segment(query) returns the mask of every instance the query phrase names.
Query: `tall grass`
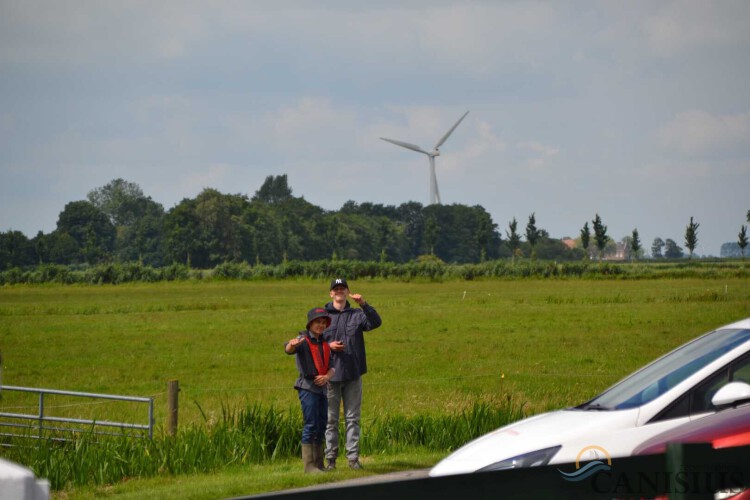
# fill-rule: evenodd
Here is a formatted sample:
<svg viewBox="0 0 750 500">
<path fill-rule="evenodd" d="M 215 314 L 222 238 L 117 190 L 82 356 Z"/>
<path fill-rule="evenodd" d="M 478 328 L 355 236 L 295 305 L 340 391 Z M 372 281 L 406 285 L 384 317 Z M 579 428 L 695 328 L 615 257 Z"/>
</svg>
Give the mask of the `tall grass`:
<svg viewBox="0 0 750 500">
<path fill-rule="evenodd" d="M 493 397 L 491 401 L 476 401 L 467 408 L 451 414 L 424 414 L 409 416 L 397 414 L 388 414 L 381 418 L 375 418 L 367 427 L 362 447 L 365 452 L 369 454 L 397 452 L 410 447 L 422 447 L 426 449 L 440 451 L 450 451 L 492 430 L 523 418 L 523 406 L 508 394 L 505 399 Z"/>
<path fill-rule="evenodd" d="M 4 444 L 12 444 L 2 452 L 6 458 L 29 466 L 37 476 L 47 478 L 55 490 L 79 486 L 111 484 L 125 479 L 211 472 L 232 465 L 261 464 L 298 456 L 302 420 L 299 411 L 283 410 L 252 404 L 239 410 L 224 406 L 221 420 L 215 422 L 207 420 L 201 425 L 192 425 L 183 429 L 174 437 L 162 435 L 151 440 L 125 437 L 105 438 L 91 434 L 80 435 L 70 441 L 58 441 L 52 438 L 37 440 L 21 438 L 6 439 Z M 463 411 L 448 415 L 433 416 L 425 415 L 406 416 L 394 414 L 364 422 L 362 450 L 365 454 L 387 454 L 418 446 L 433 450 L 450 450 L 499 426 L 520 418 L 522 409 L 509 398 L 504 401 L 477 402 Z"/>
</svg>

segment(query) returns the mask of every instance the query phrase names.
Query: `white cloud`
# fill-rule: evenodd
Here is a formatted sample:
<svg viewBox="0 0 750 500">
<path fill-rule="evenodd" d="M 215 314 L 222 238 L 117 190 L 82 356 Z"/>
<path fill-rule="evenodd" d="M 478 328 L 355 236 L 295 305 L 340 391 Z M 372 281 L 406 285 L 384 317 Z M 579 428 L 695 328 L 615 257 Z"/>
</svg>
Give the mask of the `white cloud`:
<svg viewBox="0 0 750 500">
<path fill-rule="evenodd" d="M 708 2 L 701 0 L 680 0 L 667 3 L 659 3 L 657 12 L 645 18 L 642 29 L 652 50 L 659 56 L 668 56 L 708 46 L 727 45 L 750 40 L 750 32 L 747 28 L 747 21 L 750 14 L 750 3 L 744 0 L 737 0 L 718 2 Z"/>
<path fill-rule="evenodd" d="M 96 0 L 80 0 L 69 2 L 29 0 L 17 2 L 2 2 L 0 21 L 0 61 L 13 62 L 71 63 L 76 64 L 110 60 L 143 61 L 149 62 L 185 56 L 188 49 L 198 43 L 206 33 L 206 24 L 211 23 L 213 17 L 198 5 L 181 2 L 155 2 L 137 1 L 103 2 Z"/>
<path fill-rule="evenodd" d="M 540 143 L 535 141 L 518 142 L 517 147 L 520 149 L 527 149 L 538 153 L 542 156 L 546 157 L 555 156 L 559 153 L 559 149 L 549 146 Z"/>
<path fill-rule="evenodd" d="M 219 185 L 223 185 L 228 174 L 231 170 L 231 166 L 220 164 L 215 164 L 202 171 L 197 171 L 191 172 L 186 175 L 181 177 L 179 183 L 180 191 L 186 193 L 193 193 L 197 194 L 205 188 L 214 188 Z"/>
<path fill-rule="evenodd" d="M 503 140 L 494 134 L 491 124 L 485 121 L 480 121 L 476 126 L 475 130 L 478 134 L 478 138 L 473 134 L 469 134 L 469 140 L 468 145 L 462 153 L 468 160 L 479 158 L 488 155 L 492 155 L 506 151 L 507 145 Z"/>
<path fill-rule="evenodd" d="M 750 153 L 750 112 L 731 115 L 715 115 L 699 110 L 688 110 L 678 114 L 668 122 L 659 127 L 655 134 L 657 141 L 665 148 L 682 154 L 702 156 L 719 154 L 724 155 L 741 152 L 745 154 Z"/>
<path fill-rule="evenodd" d="M 420 16 L 419 22 L 415 23 L 423 47 L 436 59 L 479 74 L 484 74 L 508 62 L 514 62 L 532 66 L 538 65 L 548 57 L 548 41 L 556 30 L 557 12 L 551 5 L 533 2 L 512 3 L 508 2 L 499 3 L 469 3 L 451 5 L 441 9 L 432 9 Z"/>
<path fill-rule="evenodd" d="M 259 143 L 265 142 L 264 147 L 273 146 L 281 157 L 291 159 L 310 158 L 314 156 L 316 160 L 330 156 L 341 157 L 342 153 L 356 150 L 358 131 L 356 110 L 345 107 L 335 106 L 328 97 L 308 97 L 299 97 L 296 102 L 268 111 L 250 125 L 254 132 L 254 142 Z"/>
<path fill-rule="evenodd" d="M 559 149 L 541 143 L 536 141 L 524 141 L 516 144 L 517 148 L 522 151 L 530 151 L 534 155 L 527 160 L 529 166 L 538 167 L 542 167 L 546 165 L 549 159 L 553 158 L 559 154 Z"/>
</svg>

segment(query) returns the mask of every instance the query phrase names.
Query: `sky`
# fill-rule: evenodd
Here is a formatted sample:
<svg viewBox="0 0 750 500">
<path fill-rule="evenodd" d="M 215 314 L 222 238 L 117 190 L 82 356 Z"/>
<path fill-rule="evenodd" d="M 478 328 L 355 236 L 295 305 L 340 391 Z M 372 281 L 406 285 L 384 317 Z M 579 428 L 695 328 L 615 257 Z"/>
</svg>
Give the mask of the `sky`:
<svg viewBox="0 0 750 500">
<path fill-rule="evenodd" d="M 146 195 L 168 208 L 207 189 L 252 196 L 268 176 L 286 174 L 293 193 L 327 210 L 339 210 L 347 200 L 397 206 L 408 201 L 429 202 L 429 158 L 378 139 L 385 136 L 431 149 L 466 110 L 471 112 L 439 150 L 437 175 L 442 203 L 484 206 L 503 235 L 511 218 L 524 228 L 530 214 L 553 237 L 579 237 L 582 226 L 599 214 L 611 238 L 619 241 L 636 229 L 646 250 L 656 237 L 673 239 L 682 248 L 690 216 L 699 223 L 697 255 L 719 255 L 721 243 L 736 242 L 750 203 L 750 1 L 712 1 L 394 1 L 79 1 L 0 0 L 0 231 L 19 230 L 30 236 L 53 231 L 63 206 L 118 178 L 138 184 Z"/>
</svg>

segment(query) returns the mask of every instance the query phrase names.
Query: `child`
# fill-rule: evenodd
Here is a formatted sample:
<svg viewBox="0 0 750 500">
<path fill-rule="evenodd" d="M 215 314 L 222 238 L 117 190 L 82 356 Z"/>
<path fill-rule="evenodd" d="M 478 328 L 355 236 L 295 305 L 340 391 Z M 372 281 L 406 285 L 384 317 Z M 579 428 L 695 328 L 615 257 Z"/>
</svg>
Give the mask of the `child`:
<svg viewBox="0 0 750 500">
<path fill-rule="evenodd" d="M 294 386 L 300 399 L 304 422 L 301 441 L 302 457 L 305 473 L 317 473 L 322 471 L 323 467 L 325 435 L 327 420 L 327 385 L 334 372 L 330 359 L 331 355 L 328 343 L 323 340 L 322 334 L 332 321 L 324 308 L 314 308 L 307 313 L 307 329 L 285 344 L 285 353 L 296 354 L 296 364 L 300 375 Z"/>
</svg>

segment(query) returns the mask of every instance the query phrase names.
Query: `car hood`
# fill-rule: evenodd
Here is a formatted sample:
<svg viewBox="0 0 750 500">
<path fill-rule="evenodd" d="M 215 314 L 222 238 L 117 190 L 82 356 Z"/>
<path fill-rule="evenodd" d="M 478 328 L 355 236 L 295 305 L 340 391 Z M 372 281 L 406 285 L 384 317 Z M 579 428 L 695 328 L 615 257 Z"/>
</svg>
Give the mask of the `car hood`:
<svg viewBox="0 0 750 500">
<path fill-rule="evenodd" d="M 638 409 L 614 411 L 590 411 L 568 409 L 538 415 L 498 429 L 465 445 L 437 464 L 430 472 L 430 476 L 439 476 L 474 472 L 494 463 L 534 451 L 561 445 L 568 441 L 579 441 L 588 435 L 593 436 L 603 431 L 613 431 L 635 426 L 638 413 Z M 553 457 L 551 463 L 559 462 Z"/>
</svg>

